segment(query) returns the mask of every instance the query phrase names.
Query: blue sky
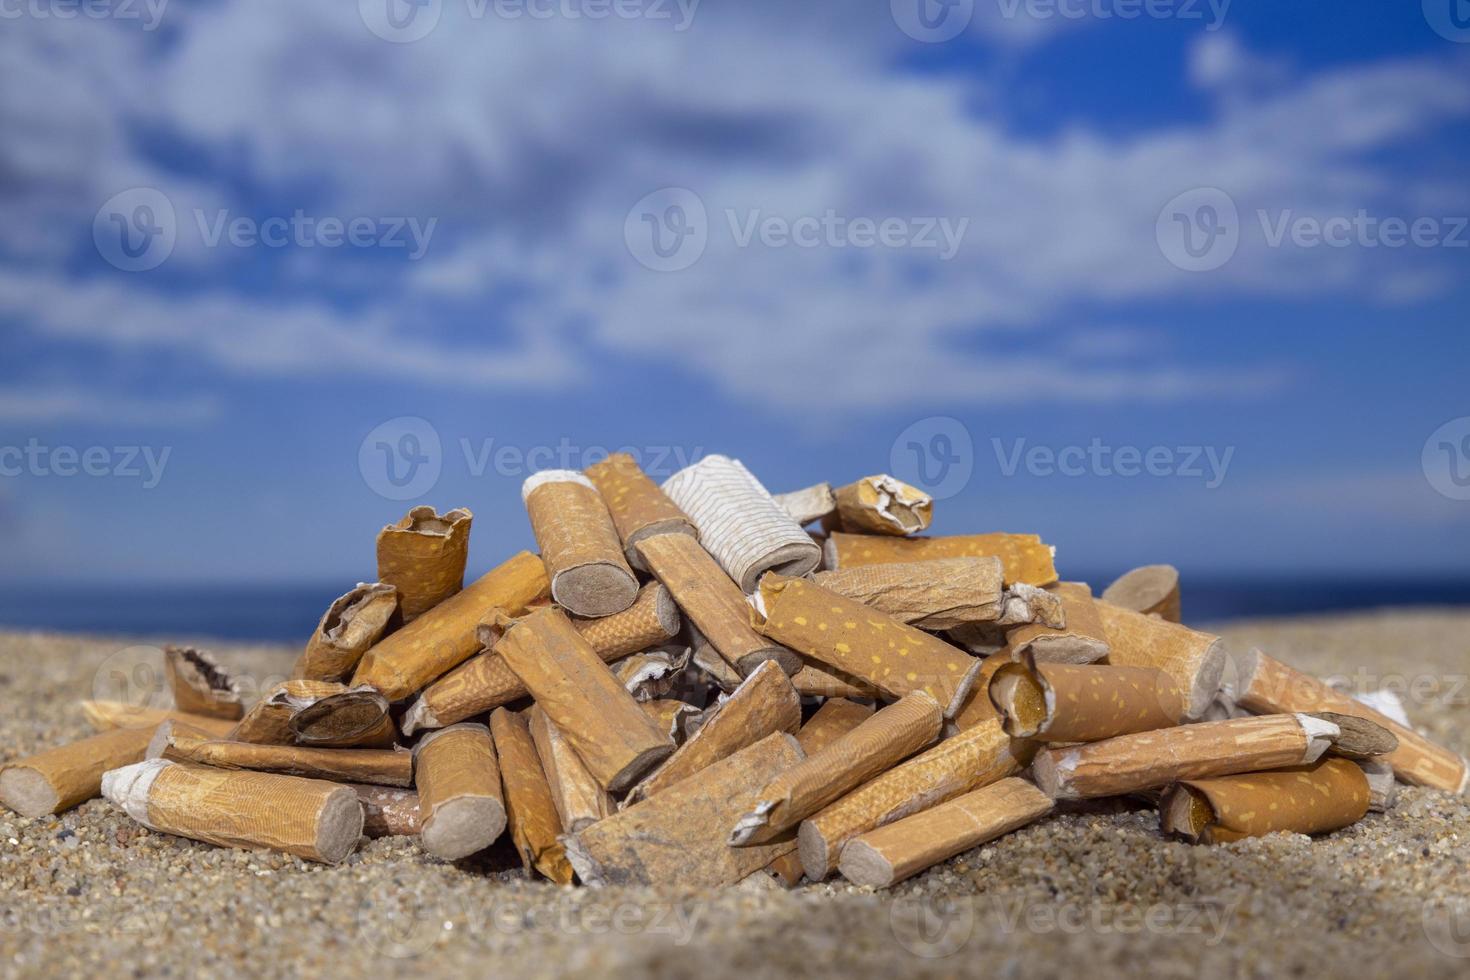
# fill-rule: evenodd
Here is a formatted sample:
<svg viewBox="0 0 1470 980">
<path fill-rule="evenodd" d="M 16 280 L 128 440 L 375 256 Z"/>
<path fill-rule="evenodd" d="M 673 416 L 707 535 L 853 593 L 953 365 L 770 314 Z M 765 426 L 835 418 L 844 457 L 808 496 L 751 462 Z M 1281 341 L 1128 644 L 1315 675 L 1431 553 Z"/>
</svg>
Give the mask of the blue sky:
<svg viewBox="0 0 1470 980">
<path fill-rule="evenodd" d="M 532 540 L 518 497 L 525 464 L 493 452 L 554 449 L 577 466 L 601 449 L 631 447 L 663 465 L 715 451 L 740 457 L 775 491 L 917 464 L 907 445 L 954 433 L 970 479 L 943 488 L 936 531 L 1037 530 L 1058 547 L 1062 570 L 1115 571 L 1151 560 L 1214 573 L 1470 574 L 1470 507 L 1452 476 L 1470 474 L 1469 295 L 1470 12 L 1447 1 L 1264 4 L 1111 0 L 923 0 L 845 4 L 624 2 L 511 0 L 362 0 L 361 4 L 155 0 L 64 18 L 65 4 L 37 0 L 7 7 L 0 42 L 0 513 L 5 581 L 109 582 L 352 581 L 372 577 L 373 534 L 417 501 L 477 512 L 471 564 L 481 569 Z M 437 480 L 413 500 L 389 499 L 378 442 L 406 451 L 423 418 L 439 441 Z M 1089 459 L 1075 476 L 1047 468 L 1045 456 L 1093 446 L 1155 455 L 1155 474 L 1122 475 Z"/>
</svg>

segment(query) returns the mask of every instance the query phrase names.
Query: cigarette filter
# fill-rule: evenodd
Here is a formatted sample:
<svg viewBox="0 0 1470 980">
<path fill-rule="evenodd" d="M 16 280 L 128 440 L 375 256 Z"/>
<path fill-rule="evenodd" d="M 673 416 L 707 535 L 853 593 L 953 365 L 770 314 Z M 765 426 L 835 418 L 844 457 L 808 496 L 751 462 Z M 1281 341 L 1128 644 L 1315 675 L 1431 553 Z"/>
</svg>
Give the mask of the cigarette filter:
<svg viewBox="0 0 1470 980">
<path fill-rule="evenodd" d="M 163 721 L 174 720 L 183 722 L 217 736 L 226 736 L 235 728 L 235 722 L 226 719 L 190 714 L 182 711 L 135 706 L 123 702 L 104 700 L 84 700 L 79 703 L 89 723 L 98 732 L 108 731 L 119 728 L 146 729 L 153 732 Z"/>
<path fill-rule="evenodd" d="M 826 544 L 826 569 L 842 569 L 864 565 L 965 557 L 996 557 L 1002 561 L 1006 586 L 1021 583 L 1037 587 L 1047 586 L 1057 581 L 1052 548 L 1032 534 L 993 533 L 961 536 L 907 538 L 834 532 L 828 538 Z"/>
<path fill-rule="evenodd" d="M 798 765 L 782 772 L 760 792 L 754 805 L 734 823 L 728 841 L 733 846 L 766 843 L 851 790 L 936 740 L 943 720 L 938 704 L 927 691 L 917 690 L 881 710 Z"/>
<path fill-rule="evenodd" d="M 831 485 L 824 482 L 800 490 L 774 495 L 772 499 L 799 525 L 803 526 L 831 517 L 836 513 L 837 505 L 835 494 Z"/>
<path fill-rule="evenodd" d="M 1173 565 L 1157 564 L 1136 568 L 1119 577 L 1102 594 L 1103 601 L 1146 615 L 1157 615 L 1166 620 L 1177 623 L 1181 621 L 1179 572 Z"/>
<path fill-rule="evenodd" d="M 889 887 L 965 851 L 1033 823 L 1051 811 L 1054 802 L 1028 782 L 1017 778 L 1009 778 L 864 834 L 845 845 L 838 870 L 852 883 L 877 888 Z"/>
<path fill-rule="evenodd" d="M 1105 658 L 1109 652 L 1109 645 L 1104 625 L 1089 588 L 1085 583 L 1059 582 L 1050 589 L 1060 598 L 1064 625 L 1055 628 L 1039 624 L 1021 626 L 1007 632 L 1007 644 L 1015 655 L 1031 651 L 1039 663 L 1091 664 Z"/>
<path fill-rule="evenodd" d="M 679 632 L 681 625 L 679 609 L 669 591 L 657 582 L 649 582 L 641 588 L 633 605 L 624 611 L 600 618 L 572 620 L 573 624 L 604 661 L 611 661 L 670 642 Z"/>
<path fill-rule="evenodd" d="M 918 533 L 928 528 L 932 519 L 933 497 L 891 476 L 882 474 L 865 477 L 837 489 L 835 493 L 838 514 L 843 530 L 850 532 L 904 536 Z"/>
<path fill-rule="evenodd" d="M 468 509 L 458 508 L 439 515 L 432 506 L 415 506 L 398 523 L 384 527 L 377 537 L 377 564 L 379 581 L 395 587 L 399 597 L 399 609 L 403 624 L 412 621 L 461 590 L 467 561 L 470 533 L 473 516 Z"/>
<path fill-rule="evenodd" d="M 562 827 L 566 832 L 575 832 L 613 813 L 616 809 L 610 796 L 595 780 L 560 731 L 538 705 L 533 705 L 528 712 L 529 729 Z"/>
<path fill-rule="evenodd" d="M 103 778 L 102 794 L 146 828 L 225 847 L 275 850 L 322 863 L 338 863 L 354 850 L 363 830 L 363 809 L 350 786 L 272 773 L 224 770 L 153 759 L 109 771 Z"/>
<path fill-rule="evenodd" d="M 949 728 L 956 733 L 992 721 L 1000 721 L 1000 715 L 989 695 L 989 686 L 996 672 L 1002 667 L 1010 663 L 1009 651 L 984 659 L 975 683 L 962 704 L 961 708 L 950 721 Z"/>
<path fill-rule="evenodd" d="M 1239 658 L 1236 700 L 1241 707 L 1256 713 L 1299 711 L 1330 711 L 1367 719 L 1387 729 L 1398 738 L 1398 748 L 1385 758 L 1400 779 L 1410 784 L 1431 787 L 1462 794 L 1470 787 L 1470 768 L 1465 759 L 1354 699 L 1333 689 L 1316 678 L 1295 670 L 1256 649 Z"/>
<path fill-rule="evenodd" d="M 510 821 L 511 837 L 528 875 L 534 869 L 553 882 L 563 885 L 572 883 L 573 873 L 560 838 L 563 829 L 547 777 L 541 765 L 527 721 L 523 714 L 498 707 L 491 715 L 491 728 L 499 754 Z"/>
<path fill-rule="evenodd" d="M 276 745 L 265 745 L 211 738 L 190 732 L 172 722 L 164 722 L 169 729 L 162 754 L 163 758 L 219 768 L 267 771 L 330 781 L 367 783 L 406 787 L 413 785 L 413 754 L 404 749 L 329 749 Z"/>
<path fill-rule="evenodd" d="M 813 577 L 816 583 L 829 590 L 872 607 L 904 623 L 926 630 L 948 630 L 971 622 L 996 620 L 1004 608 L 1004 593 L 1001 562 L 995 558 L 955 558 L 858 566 L 818 573 Z"/>
<path fill-rule="evenodd" d="M 291 714 L 288 725 L 294 742 L 299 745 L 321 748 L 382 748 L 394 745 L 397 740 L 397 731 L 390 715 L 388 701 L 376 691 L 364 687 L 354 688 L 324 697 Z"/>
<path fill-rule="evenodd" d="M 959 709 L 980 668 L 980 661 L 931 635 L 813 583 L 772 573 L 760 582 L 766 617 L 759 629 L 765 635 L 818 662 L 819 666 L 859 678 L 893 700 L 915 690 L 925 690 L 938 702 L 947 717 Z"/>
<path fill-rule="evenodd" d="M 998 721 L 992 720 L 959 733 L 877 776 L 803 821 L 798 831 L 799 851 L 806 877 L 820 882 L 836 869 L 845 843 L 869 831 L 1018 773 L 1029 762 L 1034 749 L 1027 743 L 1014 741 L 1005 734 Z"/>
<path fill-rule="evenodd" d="M 354 674 L 353 685 L 370 685 L 394 703 L 414 694 L 480 650 L 476 628 L 483 613 L 497 606 L 510 615 L 518 615 L 550 589 L 545 567 L 537 556 L 521 552 L 368 650 Z"/>
<path fill-rule="evenodd" d="M 801 761 L 801 751 L 793 735 L 778 731 L 703 770 L 698 778 L 686 779 L 565 839 L 568 856 L 582 882 L 589 885 L 676 885 L 693 888 L 731 885 L 795 848 L 794 838 L 759 846 L 732 848 L 724 840 L 732 824 L 755 804 L 759 792 L 775 775 Z"/>
<path fill-rule="evenodd" d="M 241 718 L 244 711 L 239 691 L 225 670 L 207 652 L 189 647 L 169 646 L 164 649 L 165 674 L 177 708 L 188 713 L 232 720 Z"/>
<path fill-rule="evenodd" d="M 1225 843 L 1280 831 L 1315 835 L 1340 829 L 1359 821 L 1369 809 L 1371 791 L 1363 771 L 1353 761 L 1330 756 L 1311 765 L 1209 779 L 1188 780 L 1177 784 L 1163 797 L 1160 808 L 1162 830 L 1198 843 Z"/>
<path fill-rule="evenodd" d="M 667 589 L 679 607 L 711 646 L 742 675 L 748 675 L 766 660 L 775 660 L 790 675 L 801 667 L 800 659 L 791 651 L 759 634 L 750 624 L 751 609 L 740 590 L 700 544 L 686 535 L 661 535 L 642 540 L 638 546 L 651 572 Z"/>
<path fill-rule="evenodd" d="M 702 544 L 745 594 L 752 593 L 763 573 L 773 570 L 798 577 L 814 570 L 821 560 L 821 550 L 740 461 L 712 454 L 672 475 L 663 485 L 664 492 L 694 521 Z M 671 589 L 679 600 L 678 589 Z"/>
<path fill-rule="evenodd" d="M 1307 714 L 1282 714 L 1188 725 L 1123 736 L 1079 746 L 1046 750 L 1037 754 L 1031 771 L 1038 786 L 1055 799 L 1083 799 L 1123 795 L 1165 786 L 1174 782 L 1311 764 L 1321 757 L 1339 733 L 1337 727 Z"/>
<path fill-rule="evenodd" d="M 1003 717 L 1006 732 L 1016 738 L 1038 738 L 1048 742 L 1088 742 L 1179 725 L 1185 706 L 1185 697 L 1171 677 L 1156 669 L 1037 662 L 1033 652 L 1026 653 L 1021 661 L 1003 665 L 992 676 L 988 689 L 990 700 Z"/>
<path fill-rule="evenodd" d="M 637 543 L 646 537 L 670 533 L 684 534 L 697 538 L 697 531 L 687 516 L 643 471 L 631 455 L 624 453 L 614 453 L 605 460 L 587 468 L 585 474 L 602 497 L 623 547 L 624 555 L 634 569 L 648 571 L 636 549 Z"/>
<path fill-rule="evenodd" d="M 417 835 L 420 831 L 419 797 L 415 790 L 377 785 L 349 783 L 349 787 L 356 793 L 363 808 L 364 818 L 363 835 L 371 838 Z"/>
<path fill-rule="evenodd" d="M 323 616 L 293 671 L 293 678 L 340 681 L 351 674 L 367 650 L 381 638 L 398 606 L 398 592 L 393 586 L 381 583 L 360 584 L 353 590 L 335 600 Z"/>
<path fill-rule="evenodd" d="M 623 554 L 622 545 L 605 503 L 590 480 L 579 472 L 568 470 L 544 470 L 530 476 L 523 484 L 522 494 L 542 556 L 551 577 L 551 597 L 572 614 L 585 617 L 605 616 L 624 610 L 634 603 L 638 590 L 637 581 Z"/>
<path fill-rule="evenodd" d="M 10 763 L 0 768 L 0 803 L 25 817 L 36 817 L 65 811 L 101 794 L 104 772 L 141 761 L 152 733 L 145 729 L 117 728 Z"/>
<path fill-rule="evenodd" d="M 495 649 L 559 728 L 602 787 L 610 792 L 622 792 L 674 751 L 674 742 L 651 720 L 560 610 L 549 608 L 533 612 L 509 628 Z"/>
<path fill-rule="evenodd" d="M 843 698 L 848 699 L 875 699 L 878 693 L 876 688 L 864 681 L 849 675 L 843 676 L 834 671 L 817 667 L 810 664 L 804 664 L 790 679 L 801 697 Z"/>
<path fill-rule="evenodd" d="M 796 733 L 797 740 L 808 757 L 814 754 L 871 717 L 875 711 L 873 705 L 844 698 L 829 698 Z"/>
<path fill-rule="evenodd" d="M 1192 720 L 1202 716 L 1219 691 L 1228 655 L 1223 641 L 1217 636 L 1195 631 L 1160 618 L 1141 614 L 1099 600 L 1095 605 L 1102 619 L 1109 644 L 1108 662 L 1115 666 L 1156 668 L 1170 674 L 1188 697 L 1186 719 Z"/>
<path fill-rule="evenodd" d="M 1339 733 L 1329 750 L 1330 754 L 1358 761 L 1384 757 L 1392 754 L 1398 747 L 1398 738 L 1386 728 L 1365 718 L 1333 712 L 1309 712 L 1312 716 L 1334 724 L 1339 728 Z"/>
<path fill-rule="evenodd" d="M 427 734 L 414 748 L 415 782 L 419 797 L 421 845 L 431 856 L 454 861 L 482 850 L 495 841 L 506 828 L 506 803 L 501 791 L 501 769 L 488 727 L 477 724 L 459 724 Z"/>
<path fill-rule="evenodd" d="M 229 739 L 263 744 L 292 744 L 296 741 L 290 725 L 291 718 L 302 710 L 330 696 L 345 693 L 349 688 L 337 682 L 296 679 L 280 683 L 268 690 L 245 714 L 228 735 Z"/>
<path fill-rule="evenodd" d="M 685 701 L 672 699 L 655 699 L 638 703 L 640 707 L 653 720 L 660 730 L 666 732 L 677 742 L 683 740 L 687 723 L 700 714 L 700 710 Z"/>
<path fill-rule="evenodd" d="M 775 732 L 795 732 L 801 721 L 800 699 L 789 680 L 776 664 L 767 662 L 750 675 L 733 694 L 716 707 L 698 731 L 629 795 L 633 802 L 661 791 Z"/>
</svg>

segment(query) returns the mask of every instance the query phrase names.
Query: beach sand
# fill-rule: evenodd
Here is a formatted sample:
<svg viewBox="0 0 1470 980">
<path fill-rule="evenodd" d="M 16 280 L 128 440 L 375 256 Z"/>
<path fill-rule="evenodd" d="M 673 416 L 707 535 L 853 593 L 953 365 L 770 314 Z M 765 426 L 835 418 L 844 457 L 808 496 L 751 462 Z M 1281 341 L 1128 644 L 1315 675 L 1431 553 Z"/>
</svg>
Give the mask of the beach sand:
<svg viewBox="0 0 1470 980">
<path fill-rule="evenodd" d="M 1162 840 L 1154 811 L 1122 804 L 1059 815 L 939 866 L 885 894 L 846 886 L 840 879 L 791 890 L 563 889 L 525 879 L 505 842 L 475 859 L 451 865 L 426 858 L 411 839 L 372 840 L 340 867 L 322 867 L 277 854 L 221 849 L 144 830 L 99 799 L 58 817 L 29 820 L 0 809 L 0 969 L 6 975 L 376 976 L 391 971 L 424 976 L 693 976 L 711 978 L 765 975 L 1076 977 L 1465 976 L 1470 973 L 1470 802 L 1441 793 L 1405 788 L 1394 810 L 1322 839 L 1280 835 L 1214 848 Z M 1407 691 L 1412 721 L 1462 753 L 1470 750 L 1470 611 L 1421 610 L 1240 623 L 1221 629 L 1235 650 L 1257 645 L 1302 669 Z M 141 696 L 159 685 L 148 650 L 100 638 L 0 633 L 0 756 L 7 760 L 89 733 L 75 702 L 97 694 Z M 294 649 L 213 644 L 218 657 L 251 683 L 262 685 L 290 670 Z"/>
</svg>

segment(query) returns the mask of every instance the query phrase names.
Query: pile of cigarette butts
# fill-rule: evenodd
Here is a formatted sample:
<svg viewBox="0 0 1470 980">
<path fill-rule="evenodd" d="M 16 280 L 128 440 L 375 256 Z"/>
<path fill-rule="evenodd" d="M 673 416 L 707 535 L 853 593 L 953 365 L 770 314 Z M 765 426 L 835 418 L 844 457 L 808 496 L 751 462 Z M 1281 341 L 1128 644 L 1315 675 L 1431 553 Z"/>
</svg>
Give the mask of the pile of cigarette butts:
<svg viewBox="0 0 1470 980">
<path fill-rule="evenodd" d="M 886 474 L 773 496 L 738 460 L 712 454 L 656 485 L 626 453 L 581 470 L 540 471 L 521 490 L 540 554 L 520 553 L 464 586 L 472 513 L 418 506 L 377 536 L 377 578 L 332 602 L 287 679 L 247 708 L 228 674 L 206 652 L 174 646 L 163 651 L 173 708 L 91 700 L 82 707 L 99 734 L 0 769 L 0 800 L 26 817 L 56 813 L 101 795 L 145 828 L 222 846 L 274 849 L 317 862 L 342 862 L 365 836 L 414 835 L 427 855 L 454 861 L 484 850 L 507 831 L 527 871 L 559 884 L 789 887 L 839 874 L 856 885 L 883 888 L 1080 801 L 1127 796 L 1157 807 L 1162 834 L 1207 845 L 1275 832 L 1328 833 L 1392 806 L 1396 781 L 1463 793 L 1468 762 L 1377 710 L 1256 650 L 1232 656 L 1218 637 L 1181 626 L 1178 572 L 1164 564 L 1129 571 L 1096 598 L 1087 584 L 1058 580 L 1054 549 L 1030 533 L 930 536 L 932 497 Z"/>
</svg>

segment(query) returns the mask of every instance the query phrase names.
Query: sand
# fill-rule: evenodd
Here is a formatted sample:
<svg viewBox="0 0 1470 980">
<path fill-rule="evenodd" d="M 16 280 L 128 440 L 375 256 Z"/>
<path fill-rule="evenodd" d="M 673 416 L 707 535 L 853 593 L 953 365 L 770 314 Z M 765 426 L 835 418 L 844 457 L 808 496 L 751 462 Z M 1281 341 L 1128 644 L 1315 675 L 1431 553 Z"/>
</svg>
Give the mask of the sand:
<svg viewBox="0 0 1470 980">
<path fill-rule="evenodd" d="M 789 892 L 560 888 L 526 880 L 508 846 L 455 865 L 429 859 L 408 838 L 370 841 L 343 866 L 328 868 L 276 854 L 225 850 L 142 830 L 99 799 L 58 817 L 28 820 L 0 809 L 0 967 L 6 975 L 358 976 L 394 971 L 426 976 L 751 976 L 756 971 L 780 975 L 1078 977 L 1463 976 L 1470 972 L 1470 803 L 1438 792 L 1405 789 L 1395 810 L 1323 839 L 1281 835 L 1211 849 L 1163 840 L 1152 811 L 1123 805 L 1063 814 L 945 863 L 884 895 L 830 881 Z M 1416 723 L 1462 752 L 1470 751 L 1470 611 L 1424 610 L 1238 624 L 1223 630 L 1234 647 L 1256 644 L 1303 669 L 1391 684 L 1421 680 L 1409 712 Z M 0 634 L 3 758 L 19 756 L 88 732 L 75 703 L 100 684 L 152 685 L 147 670 L 129 674 L 128 642 L 34 634 Z M 212 645 L 224 663 L 258 684 L 289 671 L 295 649 Z"/>
</svg>

